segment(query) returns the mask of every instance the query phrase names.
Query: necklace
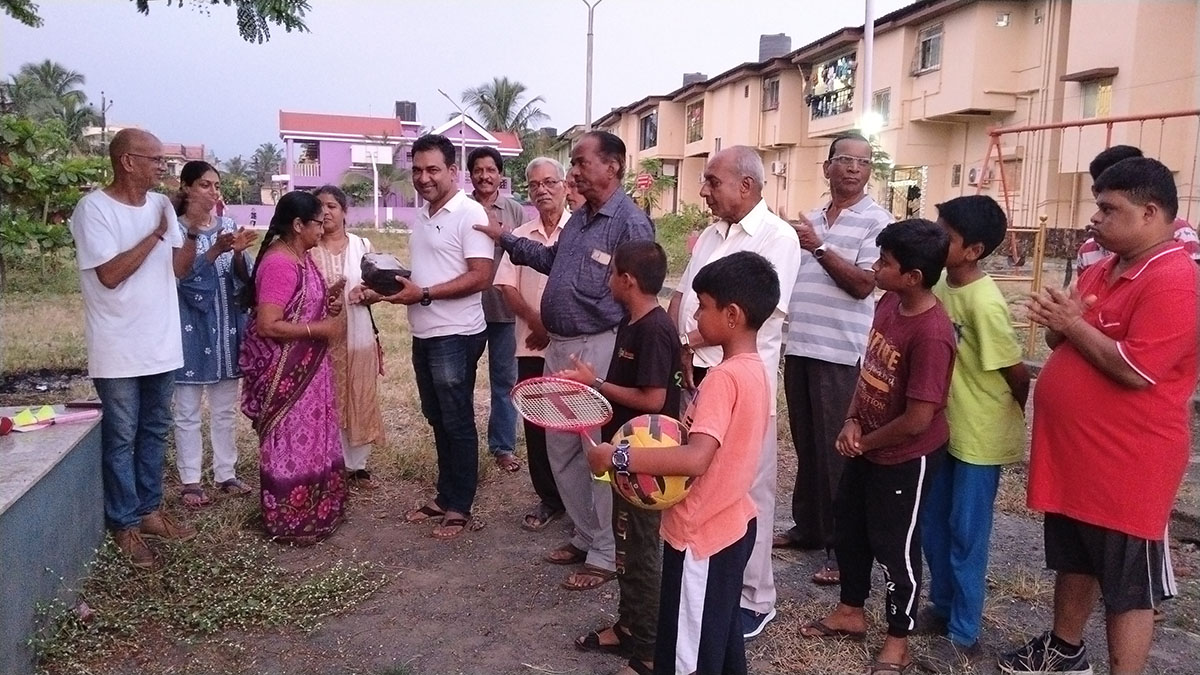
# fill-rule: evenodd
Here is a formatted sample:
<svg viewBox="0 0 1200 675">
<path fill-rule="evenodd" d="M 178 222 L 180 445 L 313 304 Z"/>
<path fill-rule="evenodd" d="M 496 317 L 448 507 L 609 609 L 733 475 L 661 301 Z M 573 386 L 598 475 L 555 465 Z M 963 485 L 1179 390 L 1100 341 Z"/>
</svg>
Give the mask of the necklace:
<svg viewBox="0 0 1200 675">
<path fill-rule="evenodd" d="M 284 241 L 283 243 L 289 250 L 296 259 L 298 265 L 302 265 L 304 259 L 302 254 L 296 251 L 289 241 Z"/>
</svg>

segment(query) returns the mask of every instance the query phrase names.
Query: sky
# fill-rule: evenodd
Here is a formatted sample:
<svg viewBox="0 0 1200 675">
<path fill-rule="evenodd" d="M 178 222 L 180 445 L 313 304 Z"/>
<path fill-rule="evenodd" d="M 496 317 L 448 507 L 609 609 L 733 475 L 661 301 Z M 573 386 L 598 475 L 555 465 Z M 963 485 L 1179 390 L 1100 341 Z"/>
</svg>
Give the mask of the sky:
<svg viewBox="0 0 1200 675">
<path fill-rule="evenodd" d="M 428 127 L 442 123 L 456 110 L 437 89 L 459 101 L 463 90 L 505 75 L 546 99 L 541 107 L 559 131 L 584 121 L 587 8 L 582 0 L 313 0 L 305 20 L 310 32 L 288 34 L 275 26 L 269 43 L 246 44 L 237 33 L 233 9 L 220 5 L 199 12 L 193 0 L 152 1 L 150 16 L 138 14 L 131 0 L 37 0 L 44 26 L 31 29 L 0 15 L 0 72 L 7 78 L 26 62 L 51 59 L 85 75 L 88 99 L 98 106 L 102 89 L 109 100 L 108 123 L 141 125 L 169 143 L 203 144 L 222 161 L 236 155 L 249 156 L 260 143 L 278 143 L 278 110 L 381 116 L 394 115 L 394 100 L 416 100 L 419 120 Z M 760 34 L 788 33 L 794 50 L 842 27 L 863 24 L 864 2 L 849 0 L 601 0 L 594 12 L 593 119 L 648 95 L 668 93 L 681 85 L 684 72 L 701 72 L 711 76 L 756 58 Z M 906 0 L 874 0 L 877 17 L 910 3 Z"/>
</svg>

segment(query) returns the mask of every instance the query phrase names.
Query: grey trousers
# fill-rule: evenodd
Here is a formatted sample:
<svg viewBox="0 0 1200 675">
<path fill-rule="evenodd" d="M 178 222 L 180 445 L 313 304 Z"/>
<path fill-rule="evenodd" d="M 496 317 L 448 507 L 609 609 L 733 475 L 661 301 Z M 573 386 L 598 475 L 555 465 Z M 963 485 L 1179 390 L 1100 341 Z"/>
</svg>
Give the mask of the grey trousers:
<svg viewBox="0 0 1200 675">
<path fill-rule="evenodd" d="M 606 570 L 615 570 L 615 543 L 612 528 L 612 491 L 609 483 L 594 480 L 586 459 L 586 443 L 577 432 L 566 433 L 547 430 L 546 436 L 547 451 L 557 487 L 564 506 L 575 527 L 575 534 L 571 540 L 571 544 L 587 552 L 587 564 Z M 552 336 L 544 356 L 547 375 L 572 367 L 571 356 L 576 355 L 579 359 L 592 365 L 601 378 L 607 374 L 615 343 L 615 328 L 600 334 L 570 338 Z M 591 433 L 593 439 L 599 441 L 599 428 Z"/>
<path fill-rule="evenodd" d="M 766 614 L 775 607 L 776 597 L 771 554 L 772 548 L 778 465 L 777 457 L 778 439 L 777 416 L 772 414 L 768 420 L 757 472 L 749 494 L 756 507 L 758 527 L 755 532 L 752 550 L 744 571 L 740 606 L 759 614 Z"/>
</svg>

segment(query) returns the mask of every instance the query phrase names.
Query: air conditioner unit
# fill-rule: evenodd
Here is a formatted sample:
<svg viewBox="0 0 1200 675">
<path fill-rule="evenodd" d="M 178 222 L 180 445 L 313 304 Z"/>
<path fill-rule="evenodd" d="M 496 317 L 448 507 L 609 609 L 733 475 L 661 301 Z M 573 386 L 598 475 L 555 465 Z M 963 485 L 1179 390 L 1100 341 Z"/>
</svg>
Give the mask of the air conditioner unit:
<svg viewBox="0 0 1200 675">
<path fill-rule="evenodd" d="M 787 162 L 773 161 L 770 166 L 770 173 L 776 176 L 786 176 L 787 172 Z"/>
</svg>

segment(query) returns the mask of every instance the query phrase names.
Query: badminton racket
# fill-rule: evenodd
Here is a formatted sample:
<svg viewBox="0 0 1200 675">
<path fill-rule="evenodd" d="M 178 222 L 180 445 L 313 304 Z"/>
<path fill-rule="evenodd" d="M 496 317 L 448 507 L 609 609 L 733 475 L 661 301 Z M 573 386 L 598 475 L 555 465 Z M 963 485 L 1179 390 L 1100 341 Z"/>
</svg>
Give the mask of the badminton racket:
<svg viewBox="0 0 1200 675">
<path fill-rule="evenodd" d="M 554 377 L 537 377 L 520 382 L 510 391 L 514 406 L 523 419 L 539 427 L 562 431 L 575 431 L 592 443 L 589 431 L 609 421 L 612 416 L 612 406 L 597 390 L 569 379 Z"/>
</svg>

